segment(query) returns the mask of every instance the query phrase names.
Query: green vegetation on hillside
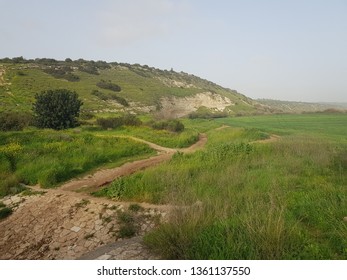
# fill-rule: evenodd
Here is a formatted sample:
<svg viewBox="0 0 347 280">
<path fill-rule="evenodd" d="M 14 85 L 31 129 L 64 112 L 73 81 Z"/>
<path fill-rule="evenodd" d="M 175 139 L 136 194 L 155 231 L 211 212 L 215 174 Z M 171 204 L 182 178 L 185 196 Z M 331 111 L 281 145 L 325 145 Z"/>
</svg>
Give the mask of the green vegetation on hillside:
<svg viewBox="0 0 347 280">
<path fill-rule="evenodd" d="M 230 112 L 234 114 L 239 113 L 251 113 L 257 111 L 251 100 L 235 91 L 224 88 L 208 81 L 187 73 L 162 70 L 137 64 L 111 63 L 80 60 L 73 61 L 69 59 L 62 61 L 57 61 L 53 59 L 44 59 L 26 60 L 22 58 L 0 60 L 0 70 L 2 74 L 0 81 L 0 111 L 30 111 L 36 93 L 47 90 L 58 89 L 65 89 L 77 92 L 84 103 L 84 111 L 92 111 L 96 113 L 111 111 L 119 111 L 123 109 L 137 111 L 141 110 L 154 112 L 161 109 L 160 99 L 167 97 L 183 97 L 192 96 L 198 93 L 211 92 L 228 98 L 236 104 L 230 107 Z"/>
</svg>

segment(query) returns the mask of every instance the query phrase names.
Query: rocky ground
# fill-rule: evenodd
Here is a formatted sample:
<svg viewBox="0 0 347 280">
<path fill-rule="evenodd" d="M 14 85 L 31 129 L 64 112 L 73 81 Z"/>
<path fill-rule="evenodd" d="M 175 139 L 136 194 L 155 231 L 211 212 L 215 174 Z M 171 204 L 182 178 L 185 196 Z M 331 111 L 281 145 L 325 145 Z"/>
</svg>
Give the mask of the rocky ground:
<svg viewBox="0 0 347 280">
<path fill-rule="evenodd" d="M 43 194 L 37 194 L 29 196 L 15 196 L 3 199 L 2 202 L 8 206 L 14 207 L 14 213 L 0 223 L 0 259 L 76 259 L 106 244 L 110 244 L 124 240 L 126 236 L 122 237 L 122 231 L 128 227 L 135 231 L 135 236 L 141 237 L 165 218 L 167 209 L 163 206 L 143 207 L 137 204 L 121 203 L 94 198 L 86 198 L 59 190 L 51 190 Z M 130 257 L 134 248 L 141 249 L 134 256 L 150 257 L 138 238 L 135 247 L 124 248 L 109 254 L 113 258 L 121 258 Z M 131 225 L 123 222 L 124 216 L 131 220 Z M 124 254 L 124 250 L 129 252 Z M 153 256 L 149 258 L 159 258 Z"/>
</svg>

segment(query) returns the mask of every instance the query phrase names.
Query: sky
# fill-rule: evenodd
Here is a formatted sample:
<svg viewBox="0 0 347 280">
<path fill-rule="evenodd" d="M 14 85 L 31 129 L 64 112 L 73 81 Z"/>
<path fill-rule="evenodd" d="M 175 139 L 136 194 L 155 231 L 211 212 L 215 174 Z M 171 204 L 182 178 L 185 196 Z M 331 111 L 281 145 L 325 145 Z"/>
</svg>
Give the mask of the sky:
<svg viewBox="0 0 347 280">
<path fill-rule="evenodd" d="M 252 98 L 265 98 L 281 100 L 313 102 L 347 102 L 347 0 L 183 0 L 61 0 L 57 1 L 41 0 L 0 0 L 0 58 L 7 57 L 41 58 L 102 60 L 110 62 L 137 63 L 163 69 L 187 72 L 209 80 L 228 88 L 234 89 Z"/>
</svg>

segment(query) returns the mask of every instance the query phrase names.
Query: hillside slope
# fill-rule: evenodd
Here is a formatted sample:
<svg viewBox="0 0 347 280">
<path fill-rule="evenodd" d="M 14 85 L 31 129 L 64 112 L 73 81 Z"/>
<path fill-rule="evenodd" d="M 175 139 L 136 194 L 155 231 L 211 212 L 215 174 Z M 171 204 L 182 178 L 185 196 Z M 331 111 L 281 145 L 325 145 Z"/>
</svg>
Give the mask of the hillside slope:
<svg viewBox="0 0 347 280">
<path fill-rule="evenodd" d="M 0 110 L 21 111 L 30 111 L 33 103 L 35 94 L 44 90 L 62 88 L 77 91 L 84 103 L 83 110 L 94 113 L 113 112 L 155 113 L 162 117 L 180 117 L 196 111 L 231 115 L 240 114 L 245 114 L 268 109 L 234 90 L 224 88 L 216 84 L 187 73 L 163 70 L 137 64 L 112 63 L 88 61 L 81 59 L 74 61 L 67 59 L 63 61 L 57 61 L 53 59 L 43 59 L 27 60 L 18 58 L 0 60 Z"/>
<path fill-rule="evenodd" d="M 274 111 L 286 113 L 297 113 L 310 112 L 329 111 L 333 111 L 335 110 L 344 112 L 347 108 L 347 104 L 341 103 L 322 103 L 302 102 L 286 101 L 267 99 L 257 99 L 257 103 L 258 102 L 263 105 L 273 109 Z"/>
</svg>

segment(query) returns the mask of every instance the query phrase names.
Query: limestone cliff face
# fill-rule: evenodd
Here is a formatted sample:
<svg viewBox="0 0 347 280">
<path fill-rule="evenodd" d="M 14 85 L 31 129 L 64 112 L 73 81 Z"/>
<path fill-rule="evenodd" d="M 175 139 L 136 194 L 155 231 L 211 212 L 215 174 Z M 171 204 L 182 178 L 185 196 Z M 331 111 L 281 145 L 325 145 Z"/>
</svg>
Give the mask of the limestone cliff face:
<svg viewBox="0 0 347 280">
<path fill-rule="evenodd" d="M 225 108 L 234 104 L 229 98 L 221 96 L 221 95 L 209 92 L 202 92 L 204 93 L 199 93 L 193 96 L 181 97 L 183 98 L 175 97 L 169 97 L 161 98 L 160 102 L 161 104 L 161 108 L 160 112 L 168 117 L 175 118 L 185 116 L 195 111 L 200 107 L 205 107 L 217 111 L 223 111 Z"/>
</svg>

